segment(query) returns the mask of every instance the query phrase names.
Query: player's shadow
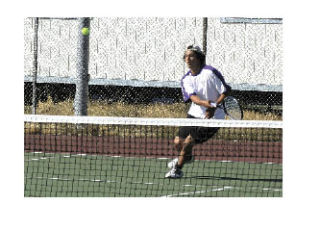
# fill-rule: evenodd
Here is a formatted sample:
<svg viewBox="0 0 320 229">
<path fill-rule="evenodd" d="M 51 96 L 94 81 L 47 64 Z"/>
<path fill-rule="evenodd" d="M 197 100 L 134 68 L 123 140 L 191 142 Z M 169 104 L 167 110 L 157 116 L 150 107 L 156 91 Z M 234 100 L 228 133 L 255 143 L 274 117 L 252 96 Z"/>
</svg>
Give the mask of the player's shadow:
<svg viewBox="0 0 320 229">
<path fill-rule="evenodd" d="M 209 176 L 193 176 L 189 177 L 183 177 L 186 178 L 205 179 L 212 180 L 223 180 L 246 181 L 255 181 L 272 182 L 282 182 L 282 179 L 277 179 L 255 178 L 241 178 L 227 177 Z"/>
</svg>

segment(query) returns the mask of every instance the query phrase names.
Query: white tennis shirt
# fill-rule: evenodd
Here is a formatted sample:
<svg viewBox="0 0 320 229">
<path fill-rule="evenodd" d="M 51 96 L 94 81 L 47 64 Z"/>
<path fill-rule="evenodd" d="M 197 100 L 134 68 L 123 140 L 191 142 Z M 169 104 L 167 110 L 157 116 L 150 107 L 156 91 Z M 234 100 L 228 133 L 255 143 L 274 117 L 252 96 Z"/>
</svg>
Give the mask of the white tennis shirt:
<svg viewBox="0 0 320 229">
<path fill-rule="evenodd" d="M 205 100 L 216 101 L 223 92 L 224 94 L 227 90 L 227 86 L 223 77 L 219 71 L 211 66 L 206 65 L 201 71 L 198 75 L 193 76 L 190 71 L 182 78 L 181 83 L 181 87 L 184 101 L 187 102 L 190 100 L 191 95 L 197 95 L 201 100 Z M 188 114 L 193 116 L 197 118 L 205 118 L 205 112 L 207 108 L 196 104 L 192 102 Z M 223 109 L 217 108 L 213 118 L 216 119 L 225 119 L 225 114 Z"/>
</svg>

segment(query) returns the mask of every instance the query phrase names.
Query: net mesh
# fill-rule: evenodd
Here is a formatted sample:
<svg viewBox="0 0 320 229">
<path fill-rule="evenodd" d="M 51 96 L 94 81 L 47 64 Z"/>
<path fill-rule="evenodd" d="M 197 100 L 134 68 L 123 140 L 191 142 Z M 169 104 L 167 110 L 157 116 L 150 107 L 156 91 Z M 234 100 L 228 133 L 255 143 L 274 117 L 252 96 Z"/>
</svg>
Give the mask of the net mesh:
<svg viewBox="0 0 320 229">
<path fill-rule="evenodd" d="M 62 196 L 145 197 L 197 197 L 220 196 L 234 197 L 243 196 L 270 196 L 275 197 L 282 196 L 282 122 L 276 121 L 255 121 L 201 120 L 153 118 L 82 117 L 62 116 L 42 116 L 24 115 L 24 140 L 25 179 L 24 192 L 25 196 Z M 193 149 L 194 162 L 186 164 L 183 168 L 184 177 L 178 179 L 172 179 L 164 178 L 169 169 L 166 165 L 180 154 L 174 150 L 173 141 L 180 126 L 219 127 L 218 133 L 203 144 L 196 145 Z"/>
</svg>

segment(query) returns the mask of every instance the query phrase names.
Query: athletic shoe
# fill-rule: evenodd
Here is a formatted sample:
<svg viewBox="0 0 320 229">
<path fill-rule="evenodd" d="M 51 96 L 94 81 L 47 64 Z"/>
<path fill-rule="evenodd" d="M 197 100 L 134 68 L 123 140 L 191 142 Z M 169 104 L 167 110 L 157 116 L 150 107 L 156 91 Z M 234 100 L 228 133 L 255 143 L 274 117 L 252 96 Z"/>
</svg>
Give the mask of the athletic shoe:
<svg viewBox="0 0 320 229">
<path fill-rule="evenodd" d="M 178 169 L 179 168 L 174 168 L 170 170 L 165 176 L 165 178 L 174 178 L 172 179 L 180 178 L 184 175 L 183 174 L 182 170 Z"/>
<path fill-rule="evenodd" d="M 178 162 L 178 158 L 175 158 L 172 160 L 167 164 L 168 168 L 172 169 L 172 168 L 176 167 L 176 166 Z"/>
<path fill-rule="evenodd" d="M 175 158 L 172 160 L 167 164 L 168 168 L 172 169 L 173 168 L 177 165 L 178 161 L 178 158 Z M 190 163 L 194 162 L 194 156 L 192 155 L 190 160 L 188 161 L 183 162 L 185 163 Z"/>
</svg>

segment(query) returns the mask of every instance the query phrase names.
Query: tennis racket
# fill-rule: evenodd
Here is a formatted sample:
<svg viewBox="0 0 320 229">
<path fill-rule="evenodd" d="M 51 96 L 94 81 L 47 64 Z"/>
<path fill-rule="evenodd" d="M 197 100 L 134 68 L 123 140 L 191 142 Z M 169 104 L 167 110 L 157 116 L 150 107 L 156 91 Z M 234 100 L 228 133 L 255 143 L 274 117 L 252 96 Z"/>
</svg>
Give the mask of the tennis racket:
<svg viewBox="0 0 320 229">
<path fill-rule="evenodd" d="M 243 118 L 243 111 L 240 104 L 236 98 L 232 96 L 228 96 L 226 97 L 225 97 L 222 103 L 217 106 L 218 108 L 223 109 L 226 114 L 230 119 L 235 120 L 242 120 Z"/>
</svg>

